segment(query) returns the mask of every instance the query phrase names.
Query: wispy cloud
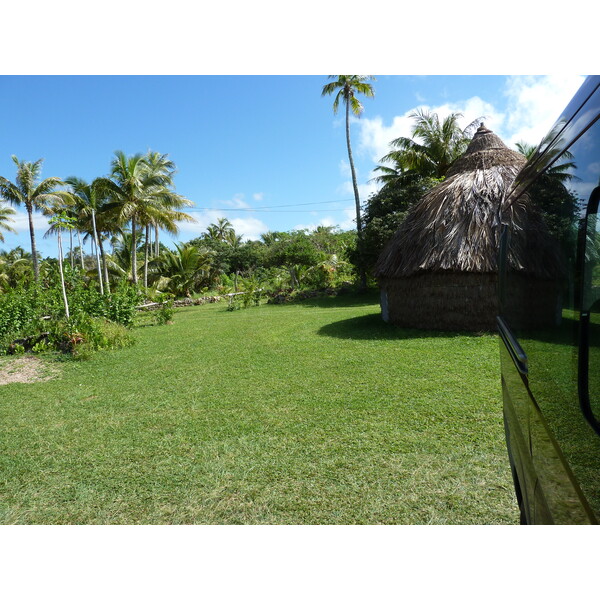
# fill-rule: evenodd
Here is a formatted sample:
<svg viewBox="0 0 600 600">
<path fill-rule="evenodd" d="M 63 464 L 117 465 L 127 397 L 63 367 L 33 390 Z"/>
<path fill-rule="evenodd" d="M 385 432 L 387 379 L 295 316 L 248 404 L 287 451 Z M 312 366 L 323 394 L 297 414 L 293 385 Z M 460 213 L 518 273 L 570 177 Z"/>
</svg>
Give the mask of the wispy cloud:
<svg viewBox="0 0 600 600">
<path fill-rule="evenodd" d="M 374 163 L 379 163 L 381 158 L 391 150 L 390 142 L 399 137 L 412 137 L 412 129 L 414 125 L 414 119 L 409 116 L 417 109 L 438 114 L 441 120 L 453 113 L 460 113 L 464 116 L 459 120 L 460 126 L 465 127 L 477 119 L 484 120 L 487 126 L 493 129 L 501 128 L 506 116 L 489 103 L 478 97 L 473 97 L 461 103 L 448 103 L 436 106 L 431 106 L 422 104 L 410 109 L 402 115 L 395 116 L 389 125 L 385 125 L 382 118 L 378 116 L 371 119 L 366 118 L 359 121 L 359 147 L 368 154 Z"/>
<path fill-rule="evenodd" d="M 12 217 L 15 222 L 11 223 L 11 227 L 18 233 L 22 233 L 29 232 L 29 224 L 27 212 L 21 208 L 15 207 L 16 214 Z M 33 223 L 36 234 L 39 232 L 41 236 L 49 229 L 50 225 L 47 218 L 40 213 L 33 213 Z"/>
<path fill-rule="evenodd" d="M 386 124 L 380 116 L 356 120 L 360 149 L 370 157 L 375 166 L 380 163 L 380 159 L 391 150 L 390 142 L 399 137 L 411 137 L 413 121 L 409 116 L 415 109 L 422 109 L 437 113 L 441 120 L 453 112 L 463 113 L 463 117 L 459 122 L 463 128 L 476 119 L 480 119 L 485 122 L 486 126 L 498 134 L 509 147 L 513 147 L 517 141 L 525 141 L 536 146 L 541 141 L 584 80 L 583 76 L 516 76 L 507 78 L 504 93 L 506 104 L 505 110 L 500 108 L 496 99 L 485 99 L 475 96 L 460 102 L 455 102 L 434 106 L 420 104 L 395 117 Z"/>
<path fill-rule="evenodd" d="M 572 97 L 584 81 L 585 77 L 576 75 L 548 75 L 544 76 L 514 76 L 507 79 L 505 95 L 507 99 L 507 120 L 503 139 L 509 145 L 513 145 L 519 141 L 524 141 L 534 145 L 538 144 L 550 129 Z"/>
<path fill-rule="evenodd" d="M 261 234 L 266 232 L 270 229 L 264 222 L 254 217 L 248 217 L 244 218 L 234 218 L 230 220 L 237 234 L 242 236 L 244 240 L 254 240 L 259 239 Z"/>
<path fill-rule="evenodd" d="M 250 205 L 244 200 L 245 196 L 243 193 L 238 193 L 233 196 L 230 200 L 223 200 L 219 203 L 227 207 L 236 208 L 250 208 Z"/>
</svg>

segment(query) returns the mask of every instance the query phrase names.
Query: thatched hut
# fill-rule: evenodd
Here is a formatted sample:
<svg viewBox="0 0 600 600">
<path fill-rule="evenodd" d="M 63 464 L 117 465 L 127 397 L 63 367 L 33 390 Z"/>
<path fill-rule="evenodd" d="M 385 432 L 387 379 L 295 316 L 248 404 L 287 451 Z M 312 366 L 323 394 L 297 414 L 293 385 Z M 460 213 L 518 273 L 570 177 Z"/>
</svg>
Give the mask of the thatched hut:
<svg viewBox="0 0 600 600">
<path fill-rule="evenodd" d="M 506 147 L 500 138 L 481 124 L 465 152 L 450 169 L 445 180 L 427 193 L 411 210 L 397 232 L 384 249 L 375 266 L 374 273 L 380 283 L 382 315 L 385 320 L 401 326 L 427 329 L 481 331 L 495 329 L 498 312 L 497 283 L 501 203 L 507 190 L 526 161 L 523 155 Z M 518 238 L 508 259 L 513 271 L 522 274 L 530 287 L 531 277 L 550 290 L 552 299 L 537 307 L 535 312 L 541 320 L 554 320 L 556 315 L 558 255 L 540 215 L 525 198 L 511 206 L 508 216 L 512 235 Z"/>
</svg>

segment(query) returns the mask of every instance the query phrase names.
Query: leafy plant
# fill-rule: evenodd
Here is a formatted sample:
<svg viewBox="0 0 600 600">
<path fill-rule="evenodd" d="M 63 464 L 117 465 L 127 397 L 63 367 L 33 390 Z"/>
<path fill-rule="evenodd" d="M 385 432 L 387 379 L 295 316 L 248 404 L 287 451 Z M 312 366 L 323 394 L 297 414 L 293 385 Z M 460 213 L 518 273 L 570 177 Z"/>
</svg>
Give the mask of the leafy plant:
<svg viewBox="0 0 600 600">
<path fill-rule="evenodd" d="M 174 302 L 173 297 L 163 302 L 159 309 L 155 311 L 155 321 L 157 325 L 163 325 L 168 323 L 172 321 L 175 310 L 174 307 Z"/>
</svg>

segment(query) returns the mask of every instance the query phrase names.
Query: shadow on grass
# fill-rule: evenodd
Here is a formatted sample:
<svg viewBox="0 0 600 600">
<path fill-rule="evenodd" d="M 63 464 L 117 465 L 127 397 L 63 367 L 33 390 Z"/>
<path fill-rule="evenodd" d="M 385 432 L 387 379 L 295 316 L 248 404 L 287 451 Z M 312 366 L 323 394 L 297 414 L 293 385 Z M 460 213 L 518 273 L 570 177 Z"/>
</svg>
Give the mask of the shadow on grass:
<svg viewBox="0 0 600 600">
<path fill-rule="evenodd" d="M 480 334 L 465 332 L 450 332 L 402 328 L 384 322 L 379 312 L 368 315 L 337 321 L 321 327 L 318 332 L 319 335 L 345 339 L 382 340 L 415 339 L 424 338 L 480 337 Z"/>
</svg>

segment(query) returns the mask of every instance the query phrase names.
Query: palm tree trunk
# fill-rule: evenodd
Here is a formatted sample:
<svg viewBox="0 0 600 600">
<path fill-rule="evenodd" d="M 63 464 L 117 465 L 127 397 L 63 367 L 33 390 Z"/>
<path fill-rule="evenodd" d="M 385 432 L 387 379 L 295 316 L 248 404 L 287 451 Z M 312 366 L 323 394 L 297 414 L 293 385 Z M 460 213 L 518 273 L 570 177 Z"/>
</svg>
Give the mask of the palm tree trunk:
<svg viewBox="0 0 600 600">
<path fill-rule="evenodd" d="M 98 277 L 99 281 L 100 289 L 101 294 L 104 295 L 104 291 L 102 277 L 100 261 L 99 250 L 98 238 L 96 224 L 95 216 L 95 212 L 93 209 L 91 215 L 92 217 L 93 233 L 96 249 L 96 257 Z"/>
<path fill-rule="evenodd" d="M 28 215 L 30 235 L 32 254 L 33 267 L 34 271 L 34 279 L 37 284 L 39 280 L 39 267 L 37 257 L 37 251 L 36 247 L 33 221 L 32 208 L 30 205 L 26 205 Z"/>
<path fill-rule="evenodd" d="M 131 254 L 132 276 L 133 285 L 137 285 L 137 257 L 136 252 L 137 248 L 136 239 L 136 224 L 135 215 L 131 219 Z"/>
<path fill-rule="evenodd" d="M 103 238 L 99 237 L 98 242 L 99 247 L 103 265 L 104 277 L 107 293 L 110 294 L 110 285 L 107 265 L 106 256 L 104 250 L 102 239 Z"/>
<path fill-rule="evenodd" d="M 360 200 L 355 169 L 352 153 L 350 138 L 349 111 L 349 99 L 346 97 L 345 109 L 346 107 L 346 135 L 348 155 L 351 171 L 353 187 L 355 199 L 356 214 L 357 234 L 357 244 L 359 252 L 359 265 L 360 289 L 365 290 L 367 286 L 366 281 L 366 272 L 362 262 L 363 243 L 362 222 L 360 208 Z"/>
<path fill-rule="evenodd" d="M 79 230 L 77 230 L 77 235 L 79 244 L 80 254 L 80 260 L 81 268 L 83 271 L 85 267 L 84 264 L 83 247 Z"/>
<path fill-rule="evenodd" d="M 159 229 L 158 225 L 155 225 L 155 256 L 158 257 L 160 249 L 159 244 Z"/>
<path fill-rule="evenodd" d="M 69 319 L 70 318 L 68 301 L 67 298 L 65 284 L 63 269 L 63 253 L 62 248 L 61 229 L 59 225 L 57 232 L 58 232 L 59 263 L 59 269 L 61 282 L 61 286 L 63 298 L 65 309 L 66 318 Z"/>
<path fill-rule="evenodd" d="M 69 231 L 70 238 L 69 241 L 70 247 L 69 245 L 70 260 L 70 264 L 72 269 L 74 269 L 74 263 L 73 242 L 73 233 L 71 228 Z"/>
<path fill-rule="evenodd" d="M 145 249 L 144 272 L 144 285 L 146 289 L 148 286 L 148 272 L 149 250 L 149 243 L 150 227 L 147 223 L 145 230 Z"/>
</svg>

